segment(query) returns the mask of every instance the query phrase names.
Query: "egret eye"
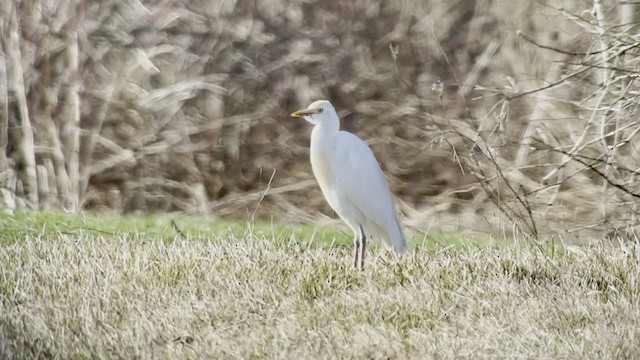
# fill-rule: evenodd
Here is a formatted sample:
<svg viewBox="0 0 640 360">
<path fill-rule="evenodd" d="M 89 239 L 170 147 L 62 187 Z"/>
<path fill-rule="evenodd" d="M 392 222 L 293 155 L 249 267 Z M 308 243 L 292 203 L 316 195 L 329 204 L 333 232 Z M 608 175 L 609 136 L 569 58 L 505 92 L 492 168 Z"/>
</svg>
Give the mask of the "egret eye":
<svg viewBox="0 0 640 360">
<path fill-rule="evenodd" d="M 319 108 L 318 113 L 323 113 L 324 111 L 324 109 L 323 108 Z"/>
</svg>

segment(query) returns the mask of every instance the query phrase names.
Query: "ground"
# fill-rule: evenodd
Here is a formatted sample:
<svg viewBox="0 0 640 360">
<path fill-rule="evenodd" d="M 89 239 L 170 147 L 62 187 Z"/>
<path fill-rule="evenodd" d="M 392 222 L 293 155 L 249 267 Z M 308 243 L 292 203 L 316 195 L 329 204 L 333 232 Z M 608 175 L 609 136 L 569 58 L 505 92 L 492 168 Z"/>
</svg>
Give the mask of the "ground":
<svg viewBox="0 0 640 360">
<path fill-rule="evenodd" d="M 417 358 L 638 358 L 640 353 L 640 288 L 639 253 L 633 244 L 594 240 L 592 245 L 573 246 L 551 243 L 535 247 L 527 239 L 507 244 L 484 239 L 413 237 L 411 254 L 399 260 L 380 247 L 370 249 L 364 272 L 352 269 L 350 238 L 339 230 L 296 226 L 249 225 L 186 219 L 156 218 L 86 217 L 25 213 L 0 217 L 0 358 Z"/>
</svg>

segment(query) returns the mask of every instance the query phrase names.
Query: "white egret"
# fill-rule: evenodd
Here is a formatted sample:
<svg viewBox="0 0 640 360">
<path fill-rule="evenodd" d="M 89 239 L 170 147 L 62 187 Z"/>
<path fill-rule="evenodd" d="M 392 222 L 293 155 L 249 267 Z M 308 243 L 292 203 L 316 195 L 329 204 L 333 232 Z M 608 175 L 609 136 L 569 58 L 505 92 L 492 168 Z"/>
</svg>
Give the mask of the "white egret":
<svg viewBox="0 0 640 360">
<path fill-rule="evenodd" d="M 313 173 L 326 200 L 339 216 L 354 232 L 354 266 L 361 270 L 364 266 L 367 237 L 375 237 L 384 241 L 400 254 L 406 250 L 406 241 L 395 211 L 393 198 L 381 169 L 373 153 L 366 143 L 355 135 L 345 131 L 340 131 L 340 120 L 332 104 L 324 99 L 314 102 L 305 109 L 291 113 L 292 117 L 303 118 L 314 126 L 311 134 L 310 149 L 310 160 Z"/>
</svg>

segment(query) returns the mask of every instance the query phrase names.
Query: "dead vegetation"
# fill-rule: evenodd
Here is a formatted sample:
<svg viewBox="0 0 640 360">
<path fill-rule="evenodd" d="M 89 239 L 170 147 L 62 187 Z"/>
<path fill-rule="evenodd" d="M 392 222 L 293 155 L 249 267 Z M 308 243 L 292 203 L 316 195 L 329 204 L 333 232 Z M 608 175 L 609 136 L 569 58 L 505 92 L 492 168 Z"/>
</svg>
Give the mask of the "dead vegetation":
<svg viewBox="0 0 640 360">
<path fill-rule="evenodd" d="M 50 221 L 47 228 L 30 231 L 32 235 L 0 244 L 0 358 L 254 358 L 527 358 L 636 359 L 640 349 L 639 248 L 628 243 L 617 246 L 604 242 L 587 247 L 547 247 L 542 251 L 523 240 L 516 246 L 445 246 L 419 245 L 412 255 L 396 263 L 391 253 L 372 254 L 365 272 L 352 271 L 349 247 L 322 243 L 309 247 L 306 239 L 280 239 L 246 232 L 223 236 L 163 238 L 125 229 L 123 233 L 96 235 L 95 230 L 56 231 Z M 26 222 L 15 228 L 25 232 Z"/>
<path fill-rule="evenodd" d="M 408 224 L 419 229 L 474 230 L 509 236 L 522 233 L 534 236 L 588 234 L 634 238 L 638 223 L 638 83 L 638 45 L 635 2 L 521 1 L 510 3 L 484 0 L 447 2 L 374 0 L 301 2 L 291 1 L 88 1 L 4 1 L 1 6 L 0 113 L 0 179 L 4 207 L 63 208 L 70 210 L 177 211 L 218 216 L 313 219 L 317 209 L 328 210 L 310 175 L 307 159 L 307 126 L 288 118 L 290 111 L 319 98 L 329 98 L 341 112 L 344 127 L 370 141 L 399 199 Z M 270 192 L 256 214 L 252 214 L 274 172 Z"/>
</svg>

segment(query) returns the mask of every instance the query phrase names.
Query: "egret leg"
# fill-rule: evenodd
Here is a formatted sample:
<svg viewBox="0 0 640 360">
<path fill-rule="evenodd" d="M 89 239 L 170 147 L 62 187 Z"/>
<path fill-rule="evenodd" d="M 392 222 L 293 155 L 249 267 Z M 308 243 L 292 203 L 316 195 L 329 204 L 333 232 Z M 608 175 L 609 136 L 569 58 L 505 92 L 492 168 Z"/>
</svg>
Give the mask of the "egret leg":
<svg viewBox="0 0 640 360">
<path fill-rule="evenodd" d="M 364 262 L 365 258 L 366 244 L 367 240 L 366 239 L 366 235 L 363 230 L 361 226 L 360 229 L 360 235 L 359 258 L 359 262 L 358 266 L 360 270 L 364 270 Z"/>
</svg>

